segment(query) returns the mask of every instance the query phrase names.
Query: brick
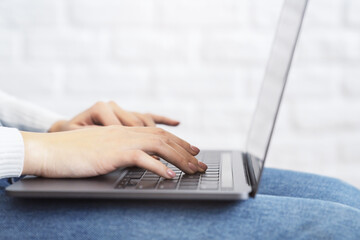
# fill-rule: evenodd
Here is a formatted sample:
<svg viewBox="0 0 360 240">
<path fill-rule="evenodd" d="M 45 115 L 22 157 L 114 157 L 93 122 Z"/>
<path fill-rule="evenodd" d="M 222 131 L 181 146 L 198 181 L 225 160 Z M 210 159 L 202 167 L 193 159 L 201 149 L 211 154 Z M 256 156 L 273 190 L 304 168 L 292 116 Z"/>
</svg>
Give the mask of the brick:
<svg viewBox="0 0 360 240">
<path fill-rule="evenodd" d="M 1 30 L 0 33 L 0 62 L 8 62 L 14 59 L 17 52 L 17 48 L 19 47 L 17 43 L 19 42 L 19 38 L 18 34 L 14 31 L 8 30 Z"/>
<path fill-rule="evenodd" d="M 341 91 L 341 80 L 343 77 L 344 71 L 342 67 L 337 64 L 324 64 L 320 63 L 316 64 L 296 64 L 299 63 L 295 61 L 289 75 L 288 82 L 285 94 L 291 99 L 295 99 L 297 100 L 302 98 L 313 99 L 330 98 L 335 97 L 340 95 Z"/>
<path fill-rule="evenodd" d="M 149 78 L 149 70 L 146 68 L 141 69 L 137 68 L 122 67 L 118 65 L 110 64 L 78 64 L 67 68 L 65 77 L 64 88 L 65 94 L 78 96 L 97 96 L 99 100 L 105 97 L 108 98 L 117 98 L 126 99 L 129 101 L 139 98 L 138 102 L 142 95 L 151 94 L 147 91 L 151 88 Z"/>
<path fill-rule="evenodd" d="M 241 106 L 241 103 L 235 104 L 236 103 L 230 104 L 224 101 L 212 102 L 204 102 L 203 106 L 198 106 L 198 119 L 201 124 L 200 129 L 207 133 L 220 134 L 230 134 L 231 132 L 240 136 L 246 136 L 247 131 L 251 120 L 251 115 L 246 109 Z"/>
<path fill-rule="evenodd" d="M 156 31 L 144 30 L 136 31 L 138 30 L 126 31 L 125 30 L 119 32 L 115 37 L 113 43 L 113 49 L 114 47 L 113 55 L 115 59 L 125 63 L 130 63 L 141 64 L 145 63 L 149 64 L 168 63 L 183 63 L 188 61 L 189 59 L 187 47 L 188 41 L 187 37 L 181 34 L 171 33 L 167 33 Z"/>
<path fill-rule="evenodd" d="M 66 60 L 79 61 L 98 61 L 104 58 L 107 53 L 104 44 L 103 35 L 94 33 L 94 32 L 83 30 L 75 30 L 71 29 L 57 30 L 37 29 L 39 30 L 27 31 L 26 36 L 25 50 L 26 56 L 29 60 L 52 61 Z"/>
<path fill-rule="evenodd" d="M 216 99 L 221 99 L 232 100 L 235 95 L 246 95 L 246 79 L 241 78 L 242 74 L 241 70 L 234 68 L 223 68 L 219 67 L 215 68 L 208 67 L 200 68 L 188 68 L 180 66 L 174 66 L 172 67 L 157 67 L 154 76 L 154 80 L 157 84 L 157 94 L 163 98 L 176 97 L 180 100 L 184 98 L 187 99 L 191 99 L 194 101 L 206 101 Z M 198 99 L 199 93 L 200 91 L 202 99 Z"/>
<path fill-rule="evenodd" d="M 299 101 L 294 104 L 291 115 L 295 125 L 299 131 L 312 132 L 313 134 L 322 133 L 329 131 L 334 131 L 338 132 L 350 130 L 359 126 L 358 120 L 360 111 L 360 106 L 359 102 L 355 101 L 339 101 L 335 98 L 327 100 L 305 100 Z"/>
<path fill-rule="evenodd" d="M 329 27 L 341 27 L 342 23 L 343 25 L 344 0 L 315 0 L 308 2 L 308 6 L 306 12 L 305 19 L 304 23 L 305 27 L 311 26 L 312 27 L 322 27 L 320 28 Z"/>
<path fill-rule="evenodd" d="M 313 26 L 341 26 L 343 19 L 343 0 L 315 0 L 313 1 L 309 1 L 304 22 L 305 27 L 310 25 Z M 265 0 L 254 0 L 256 1 L 251 1 L 249 9 L 251 22 L 255 27 L 264 28 L 270 28 L 274 31 L 279 18 L 282 7 L 283 1 L 277 0 L 270 3 Z"/>
<path fill-rule="evenodd" d="M 239 26 L 246 22 L 247 12 L 247 1 L 241 0 L 225 0 L 221 1 L 215 0 L 174 0 L 170 1 L 166 0 L 158 0 L 157 3 L 158 13 L 156 16 L 158 25 L 169 27 L 188 27 L 192 28 L 201 27 L 209 27 L 211 28 L 220 27 Z"/>
<path fill-rule="evenodd" d="M 357 0 L 347 0 L 346 3 L 346 7 L 345 16 L 347 25 L 356 27 L 360 26 L 360 17 L 359 13 L 360 9 L 360 2 Z"/>
<path fill-rule="evenodd" d="M 36 0 L 32 1 L 20 0 L 5 0 L 0 2 L 0 26 L 15 27 L 19 28 L 26 27 L 52 26 L 56 25 L 58 21 L 58 1 L 54 0 Z"/>
<path fill-rule="evenodd" d="M 232 133 L 228 134 L 222 133 L 206 133 L 205 138 L 203 132 L 202 134 L 192 135 L 189 134 L 189 137 L 185 138 L 187 139 L 198 146 L 201 150 L 227 150 L 244 149 L 243 139 L 242 139 L 241 135 Z"/>
<path fill-rule="evenodd" d="M 44 99 L 36 98 L 33 99 L 33 101 L 40 105 L 52 110 L 63 116 L 68 119 L 70 119 L 77 115 L 81 112 L 93 105 L 96 101 L 103 100 L 96 96 L 90 96 L 84 95 L 80 96 L 68 95 L 64 95 L 58 98 L 47 99 L 47 101 L 44 101 Z"/>
<path fill-rule="evenodd" d="M 338 135 L 339 160 L 339 162 L 344 163 L 342 164 L 350 165 L 354 163 L 358 163 L 359 162 L 360 150 L 359 146 L 360 138 L 360 129 L 358 128 L 357 130 L 353 130 L 348 132 L 342 132 L 342 133 Z"/>
<path fill-rule="evenodd" d="M 201 50 L 201 55 L 204 62 L 223 64 L 238 64 L 240 63 L 245 65 L 249 64 L 258 65 L 265 65 L 270 50 L 270 46 L 272 42 L 272 35 L 263 32 L 247 31 L 227 31 L 218 31 L 210 33 L 204 35 Z"/>
<path fill-rule="evenodd" d="M 360 80 L 359 82 L 360 76 L 360 70 L 358 64 L 356 64 L 350 65 L 350 64 L 344 68 L 344 77 L 342 80 L 342 87 L 344 96 L 350 98 L 359 98 L 360 96 Z"/>
<path fill-rule="evenodd" d="M 360 59 L 360 33 L 351 30 L 345 29 L 324 29 L 310 28 L 306 28 L 306 25 L 302 34 L 300 38 L 299 44 L 297 49 L 295 59 L 304 62 L 333 62 L 337 63 L 343 61 L 356 60 Z"/>
<path fill-rule="evenodd" d="M 249 1 L 249 9 L 248 7 L 250 22 L 254 27 L 259 28 L 271 28 L 271 30 L 275 31 L 275 28 L 279 18 L 283 2 L 283 1 L 279 0 L 268 2 L 270 1 L 262 0 L 252 0 L 254 1 Z"/>
<path fill-rule="evenodd" d="M 124 0 L 120 1 L 114 0 L 105 0 L 101 1 L 91 0 L 75 0 L 69 2 L 69 14 L 70 20 L 74 25 L 83 26 L 100 27 L 100 28 L 112 26 L 130 26 L 134 25 L 151 26 L 153 22 L 154 6 L 153 1 L 141 0 Z"/>
<path fill-rule="evenodd" d="M 52 86 L 54 78 L 55 78 L 53 68 L 46 64 L 8 64 L 4 63 L 0 65 L 0 78 L 3 84 L 1 84 L 1 89 L 9 93 L 21 98 L 32 99 L 34 96 L 41 95 L 43 99 L 45 99 L 52 95 Z"/>
</svg>

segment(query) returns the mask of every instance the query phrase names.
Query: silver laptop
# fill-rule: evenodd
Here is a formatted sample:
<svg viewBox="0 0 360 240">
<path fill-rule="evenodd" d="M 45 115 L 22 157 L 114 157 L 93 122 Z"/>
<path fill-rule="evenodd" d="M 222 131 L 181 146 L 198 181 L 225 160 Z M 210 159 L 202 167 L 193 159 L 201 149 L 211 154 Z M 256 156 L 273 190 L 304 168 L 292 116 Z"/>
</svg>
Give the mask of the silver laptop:
<svg viewBox="0 0 360 240">
<path fill-rule="evenodd" d="M 208 166 L 206 173 L 190 175 L 184 173 L 173 165 L 161 160 L 165 164 L 176 172 L 176 177 L 168 181 L 151 172 L 140 168 L 122 168 L 109 174 L 92 178 L 76 179 L 51 179 L 35 177 L 26 177 L 7 187 L 6 191 L 8 195 L 16 197 L 96 198 L 143 199 L 195 199 L 218 200 L 229 200 L 246 199 L 250 197 L 255 197 L 259 184 L 270 142 L 288 75 L 308 0 L 285 0 L 268 64 L 258 102 L 248 136 L 245 152 L 235 151 L 203 151 L 196 157 L 201 161 L 205 162 Z"/>
</svg>

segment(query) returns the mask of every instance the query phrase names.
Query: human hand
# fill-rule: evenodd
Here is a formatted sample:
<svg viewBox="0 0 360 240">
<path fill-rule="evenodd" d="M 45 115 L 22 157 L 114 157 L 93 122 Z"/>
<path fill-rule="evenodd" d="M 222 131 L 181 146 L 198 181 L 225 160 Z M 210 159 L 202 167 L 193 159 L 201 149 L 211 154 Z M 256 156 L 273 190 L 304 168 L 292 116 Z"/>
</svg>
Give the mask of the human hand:
<svg viewBox="0 0 360 240">
<path fill-rule="evenodd" d="M 194 156 L 198 154 L 200 150 L 174 135 L 166 131 L 159 128 L 149 127 L 137 127 L 109 126 L 98 128 L 86 128 L 72 131 L 52 133 L 43 133 L 21 132 L 25 143 L 25 158 L 23 174 L 34 175 L 53 178 L 60 178 L 67 177 L 71 178 L 88 177 L 106 174 L 115 170 L 120 167 L 136 166 L 147 169 L 165 178 L 172 178 L 176 174 L 159 161 L 149 155 L 155 155 L 159 156 L 176 166 L 188 174 L 193 174 L 197 172 L 203 172 L 208 168 L 205 164 L 197 160 Z"/>
<path fill-rule="evenodd" d="M 177 126 L 180 122 L 166 117 L 153 114 L 144 114 L 133 112 L 126 111 L 118 106 L 115 102 L 112 101 L 108 102 L 98 102 L 88 109 L 83 112 L 79 114 L 69 121 L 63 120 L 58 121 L 52 125 L 48 132 L 55 132 L 73 130 L 85 127 L 94 126 L 107 126 L 112 125 L 135 126 L 141 126 L 154 127 L 158 124 L 163 124 L 173 126 Z"/>
</svg>

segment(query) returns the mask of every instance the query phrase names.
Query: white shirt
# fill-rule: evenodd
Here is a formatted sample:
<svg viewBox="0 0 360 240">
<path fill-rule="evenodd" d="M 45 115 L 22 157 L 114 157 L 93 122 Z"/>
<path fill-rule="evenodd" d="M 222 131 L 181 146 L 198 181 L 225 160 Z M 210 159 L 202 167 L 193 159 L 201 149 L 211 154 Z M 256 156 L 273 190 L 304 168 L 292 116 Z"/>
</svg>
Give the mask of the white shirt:
<svg viewBox="0 0 360 240">
<path fill-rule="evenodd" d="M 17 177 L 21 175 L 24 163 L 24 144 L 20 130 L 24 131 L 39 132 L 47 132 L 53 123 L 63 118 L 59 115 L 29 103 L 17 99 L 1 91 L 0 92 L 0 178 L 11 177 Z"/>
</svg>

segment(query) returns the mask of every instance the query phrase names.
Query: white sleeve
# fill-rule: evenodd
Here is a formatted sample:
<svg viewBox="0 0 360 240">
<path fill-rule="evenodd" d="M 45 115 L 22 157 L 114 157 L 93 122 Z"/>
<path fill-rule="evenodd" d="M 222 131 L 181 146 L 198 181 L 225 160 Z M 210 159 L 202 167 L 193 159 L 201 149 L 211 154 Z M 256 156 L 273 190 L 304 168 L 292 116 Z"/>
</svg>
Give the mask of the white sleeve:
<svg viewBox="0 0 360 240">
<path fill-rule="evenodd" d="M 18 129 L 12 128 L 0 127 L 0 178 L 11 177 L 17 177 L 21 175 L 23 169 L 24 159 L 24 144 L 22 136 Z"/>
<path fill-rule="evenodd" d="M 1 91 L 0 92 L 0 120 L 2 125 L 6 127 L 13 127 L 23 131 L 40 132 L 46 132 L 51 128 L 52 124 L 61 119 L 65 118 L 55 113 L 39 107 L 30 103 L 23 101 L 17 99 Z"/>
</svg>

